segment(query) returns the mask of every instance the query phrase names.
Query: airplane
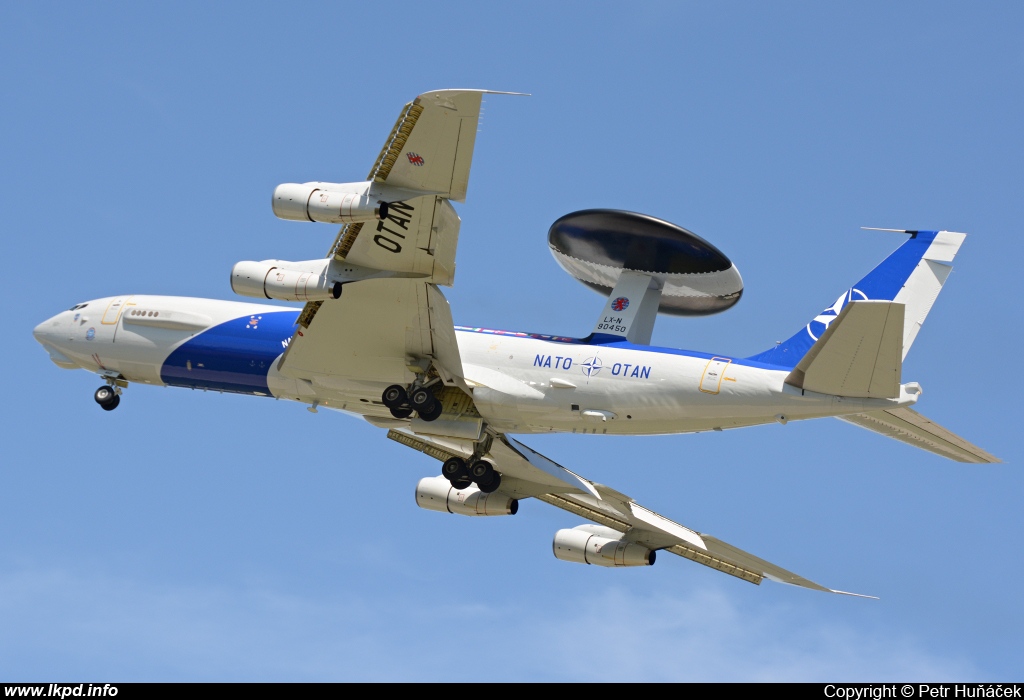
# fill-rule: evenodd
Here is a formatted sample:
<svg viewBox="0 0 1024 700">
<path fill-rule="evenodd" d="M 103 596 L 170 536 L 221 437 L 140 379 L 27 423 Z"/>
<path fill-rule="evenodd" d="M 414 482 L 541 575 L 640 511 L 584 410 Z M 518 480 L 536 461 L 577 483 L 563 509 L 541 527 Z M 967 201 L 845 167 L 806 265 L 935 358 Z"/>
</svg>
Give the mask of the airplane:
<svg viewBox="0 0 1024 700">
<path fill-rule="evenodd" d="M 460 220 L 451 202 L 465 202 L 482 98 L 489 90 L 441 90 L 424 93 L 404 106 L 367 178 L 362 182 L 282 184 L 272 193 L 272 212 L 285 220 L 342 224 L 325 258 L 298 262 L 275 260 L 238 262 L 230 273 L 232 290 L 245 297 L 305 303 L 296 307 L 186 297 L 122 295 L 79 303 L 36 326 L 32 334 L 59 367 L 92 371 L 105 381 L 93 396 L 103 410 L 116 410 L 129 384 L 181 387 L 283 399 L 347 413 L 386 430 L 388 438 L 441 462 L 440 475 L 418 480 L 415 502 L 425 509 L 469 516 L 514 515 L 521 499 L 533 498 L 589 521 L 554 535 L 553 552 L 559 560 L 608 567 L 652 566 L 659 552 L 671 553 L 757 585 L 766 579 L 819 591 L 859 595 L 828 588 L 652 511 L 618 490 L 582 477 L 512 437 L 536 433 L 643 435 L 702 432 L 831 416 L 959 462 L 984 463 L 999 460 L 914 411 L 921 385 L 902 381 L 902 364 L 947 277 L 966 234 L 946 231 L 900 231 L 908 240 L 788 339 L 748 358 L 649 345 L 658 313 L 687 316 L 724 312 L 740 299 L 743 281 L 733 262 L 708 242 L 676 224 L 643 214 L 603 209 L 572 212 L 551 225 L 548 243 L 557 261 L 570 275 L 608 297 L 590 335 L 582 338 L 456 326 L 441 287 L 453 285 Z"/>
</svg>

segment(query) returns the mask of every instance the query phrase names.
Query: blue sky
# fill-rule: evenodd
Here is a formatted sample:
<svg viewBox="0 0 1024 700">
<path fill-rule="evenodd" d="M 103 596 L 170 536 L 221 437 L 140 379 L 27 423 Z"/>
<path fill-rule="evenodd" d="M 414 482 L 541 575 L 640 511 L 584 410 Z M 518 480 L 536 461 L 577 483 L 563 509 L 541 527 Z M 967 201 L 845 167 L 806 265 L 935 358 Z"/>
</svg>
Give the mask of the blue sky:
<svg viewBox="0 0 1024 700">
<path fill-rule="evenodd" d="M 0 473 L 0 667 L 1 680 L 609 680 L 1020 679 L 1024 649 L 1021 477 L 1019 348 L 1024 84 L 1024 9 L 1016 3 L 760 3 L 276 4 L 29 4 L 7 6 L 0 30 L 0 205 L 5 213 L 7 399 L 0 408 L 4 460 Z M 640 438 L 529 436 L 525 442 L 576 471 L 628 493 L 649 507 L 831 587 L 879 595 L 880 602 L 829 596 L 769 583 L 756 587 L 671 556 L 644 570 L 611 571 L 559 562 L 550 555 L 551 535 L 577 518 L 528 501 L 514 518 L 468 519 L 416 509 L 413 486 L 439 464 L 385 439 L 382 431 L 344 416 L 270 400 L 147 387 L 130 387 L 119 410 L 107 414 L 92 403 L 95 376 L 55 368 L 30 336 L 33 325 L 76 302 L 112 294 L 151 293 L 231 299 L 227 272 L 240 259 L 320 257 L 333 239 L 333 226 L 280 222 L 270 213 L 270 192 L 279 182 L 363 178 L 403 104 L 421 92 L 451 86 L 530 92 L 534 96 L 487 98 L 462 223 L 456 285 L 447 291 L 456 323 L 584 336 L 601 310 L 601 298 L 564 274 L 546 250 L 546 228 L 564 213 L 590 207 L 624 208 L 671 220 L 707 238 L 737 262 L 747 289 L 735 309 L 706 319 L 661 318 L 655 343 L 743 356 L 786 338 L 900 243 L 899 236 L 858 227 L 941 228 L 970 233 L 953 273 L 904 366 L 904 379 L 923 384 L 920 412 L 1006 460 L 1002 465 L 959 465 L 831 419 L 701 435 Z"/>
</svg>

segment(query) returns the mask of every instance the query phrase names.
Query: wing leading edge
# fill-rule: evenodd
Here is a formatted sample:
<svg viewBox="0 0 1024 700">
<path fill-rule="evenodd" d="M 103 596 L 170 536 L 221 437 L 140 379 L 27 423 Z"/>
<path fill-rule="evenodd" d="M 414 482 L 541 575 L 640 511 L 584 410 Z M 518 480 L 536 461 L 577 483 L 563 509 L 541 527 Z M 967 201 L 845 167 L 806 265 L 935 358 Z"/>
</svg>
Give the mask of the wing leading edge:
<svg viewBox="0 0 1024 700">
<path fill-rule="evenodd" d="M 655 550 L 666 551 L 757 585 L 766 579 L 813 590 L 869 598 L 873 597 L 828 588 L 748 553 L 712 536 L 689 529 L 644 507 L 628 496 L 606 486 L 583 478 L 508 436 L 502 435 L 493 440 L 488 456 L 502 475 L 501 492 L 518 499 L 531 497 L 623 534 L 623 539 Z M 394 429 L 388 432 L 389 438 L 443 462 L 452 457 L 467 457 L 473 449 L 460 441 L 428 437 Z"/>
</svg>

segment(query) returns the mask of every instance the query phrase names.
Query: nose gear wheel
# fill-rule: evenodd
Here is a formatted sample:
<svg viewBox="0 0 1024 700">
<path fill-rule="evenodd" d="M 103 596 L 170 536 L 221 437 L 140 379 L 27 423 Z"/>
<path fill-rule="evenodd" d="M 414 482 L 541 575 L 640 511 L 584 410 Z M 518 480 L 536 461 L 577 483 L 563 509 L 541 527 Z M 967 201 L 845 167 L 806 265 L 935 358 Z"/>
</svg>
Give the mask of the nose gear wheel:
<svg viewBox="0 0 1024 700">
<path fill-rule="evenodd" d="M 94 399 L 105 411 L 112 411 L 120 404 L 120 396 L 113 387 L 105 385 L 96 390 L 94 394 Z"/>
</svg>

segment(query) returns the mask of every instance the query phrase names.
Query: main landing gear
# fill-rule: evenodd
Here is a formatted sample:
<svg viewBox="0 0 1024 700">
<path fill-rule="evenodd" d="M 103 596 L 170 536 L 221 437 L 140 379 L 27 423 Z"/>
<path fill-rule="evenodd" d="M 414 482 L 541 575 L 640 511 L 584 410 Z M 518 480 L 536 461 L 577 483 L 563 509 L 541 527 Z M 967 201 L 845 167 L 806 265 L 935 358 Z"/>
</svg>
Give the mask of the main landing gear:
<svg viewBox="0 0 1024 700">
<path fill-rule="evenodd" d="M 95 401 L 106 411 L 112 411 L 120 404 L 120 392 L 114 387 L 105 385 L 96 390 L 94 394 Z"/>
<path fill-rule="evenodd" d="M 501 475 L 496 471 L 490 462 L 482 459 L 473 458 L 469 462 L 457 457 L 452 457 L 442 464 L 442 475 L 450 481 L 453 487 L 460 490 L 466 488 L 475 482 L 480 490 L 485 493 L 492 493 L 499 488 L 501 481 Z"/>
<path fill-rule="evenodd" d="M 385 389 L 382 395 L 382 402 L 390 411 L 395 418 L 407 418 L 415 411 L 421 419 L 428 422 L 436 420 L 441 414 L 443 410 L 441 403 L 435 397 L 430 388 L 423 386 L 415 387 L 408 391 L 400 385 L 391 385 Z"/>
</svg>

